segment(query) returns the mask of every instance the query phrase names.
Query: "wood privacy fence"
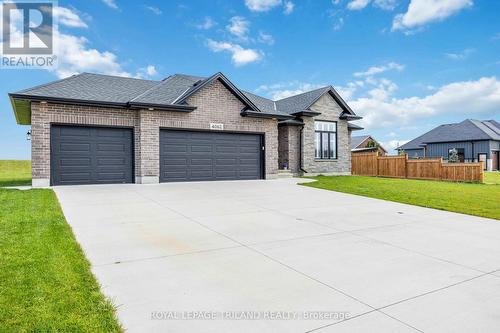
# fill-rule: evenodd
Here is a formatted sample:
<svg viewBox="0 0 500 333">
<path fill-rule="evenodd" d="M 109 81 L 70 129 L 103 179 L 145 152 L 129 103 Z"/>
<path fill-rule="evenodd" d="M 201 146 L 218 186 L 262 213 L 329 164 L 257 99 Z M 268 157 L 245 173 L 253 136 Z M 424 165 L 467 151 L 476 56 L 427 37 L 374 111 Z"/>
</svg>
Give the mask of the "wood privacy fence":
<svg viewBox="0 0 500 333">
<path fill-rule="evenodd" d="M 378 152 L 360 153 L 352 154 L 352 175 L 374 176 L 415 179 L 440 180 L 444 180 L 464 182 L 483 182 L 483 162 L 475 163 L 443 163 L 442 158 L 409 160 L 407 155 L 399 156 L 378 156 Z"/>
</svg>

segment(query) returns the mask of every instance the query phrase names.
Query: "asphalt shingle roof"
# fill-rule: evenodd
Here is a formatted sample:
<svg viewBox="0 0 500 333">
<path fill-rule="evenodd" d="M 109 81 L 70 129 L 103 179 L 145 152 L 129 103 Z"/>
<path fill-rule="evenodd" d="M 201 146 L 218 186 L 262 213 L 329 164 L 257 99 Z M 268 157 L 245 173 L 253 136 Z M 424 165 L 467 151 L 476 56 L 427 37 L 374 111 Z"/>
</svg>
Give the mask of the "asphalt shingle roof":
<svg viewBox="0 0 500 333">
<path fill-rule="evenodd" d="M 315 101 L 330 89 L 330 86 L 321 88 L 293 96 L 276 101 L 277 109 L 290 114 L 298 112 L 304 111 L 311 106 L 311 104 Z"/>
<path fill-rule="evenodd" d="M 194 84 L 205 79 L 206 78 L 177 74 L 167 78 L 142 94 L 132 99 L 131 102 L 145 103 L 170 105 L 174 103 L 178 98 L 191 88 L 192 88 Z"/>
<path fill-rule="evenodd" d="M 421 149 L 424 144 L 429 143 L 451 142 L 462 141 L 491 140 L 500 140 L 500 126 L 495 120 L 483 121 L 467 119 L 459 123 L 441 125 L 403 145 L 399 148 L 407 150 L 410 149 Z"/>
<path fill-rule="evenodd" d="M 65 79 L 21 91 L 14 94 L 18 98 L 31 96 L 85 101 L 115 103 L 123 104 L 132 103 L 158 105 L 173 105 L 182 100 L 181 96 L 186 96 L 197 87 L 210 78 L 180 74 L 173 75 L 161 81 L 146 80 L 88 73 L 83 73 Z M 275 101 L 244 91 L 240 92 L 260 110 L 254 110 L 275 115 L 291 116 L 290 114 L 307 110 L 316 100 L 331 89 L 331 86 L 318 89 Z"/>
<path fill-rule="evenodd" d="M 24 95 L 81 100 L 92 101 L 122 103 L 126 103 L 135 97 L 160 83 L 159 81 L 146 80 L 86 73 L 72 76 L 68 78 L 18 92 L 15 94 Z"/>
</svg>

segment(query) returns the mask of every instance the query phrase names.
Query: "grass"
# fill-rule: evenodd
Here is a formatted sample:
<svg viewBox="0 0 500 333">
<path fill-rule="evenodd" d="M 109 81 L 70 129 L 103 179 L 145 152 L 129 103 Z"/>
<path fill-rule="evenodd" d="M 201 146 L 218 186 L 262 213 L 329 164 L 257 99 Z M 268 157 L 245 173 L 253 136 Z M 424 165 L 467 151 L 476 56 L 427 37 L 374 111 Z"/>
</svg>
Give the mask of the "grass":
<svg viewBox="0 0 500 333">
<path fill-rule="evenodd" d="M 122 329 L 116 319 L 114 306 L 101 294 L 99 286 L 91 272 L 90 266 L 65 219 L 53 190 L 25 190 L 0 189 L 0 331 L 5 332 L 120 332 Z"/>
<path fill-rule="evenodd" d="M 11 186 L 20 186 L 31 185 L 31 161 L 27 160 L 0 160 L 0 187 Z"/>
<path fill-rule="evenodd" d="M 443 210 L 496 219 L 500 220 L 500 185 L 459 183 L 386 178 L 353 176 L 319 176 L 314 178 L 316 182 L 301 184 L 306 186 L 359 195 L 386 200 Z M 488 176 L 492 182 L 498 179 L 498 175 Z"/>
<path fill-rule="evenodd" d="M 487 184 L 493 184 L 500 185 L 500 172 L 485 172 L 484 175 L 484 183 Z"/>
</svg>

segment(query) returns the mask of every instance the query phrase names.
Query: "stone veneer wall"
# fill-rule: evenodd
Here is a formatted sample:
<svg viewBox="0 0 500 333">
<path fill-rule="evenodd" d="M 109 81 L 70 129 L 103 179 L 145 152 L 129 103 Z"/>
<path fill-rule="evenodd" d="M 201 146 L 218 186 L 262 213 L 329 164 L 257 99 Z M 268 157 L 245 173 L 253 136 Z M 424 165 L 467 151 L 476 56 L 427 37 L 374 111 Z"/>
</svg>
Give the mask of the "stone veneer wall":
<svg viewBox="0 0 500 333">
<path fill-rule="evenodd" d="M 189 98 L 187 102 L 191 105 L 196 106 L 196 110 L 190 113 L 182 112 L 170 112 L 155 110 L 134 110 L 71 105 L 32 102 L 32 170 L 34 186 L 48 186 L 50 175 L 50 123 L 133 127 L 135 140 L 135 165 L 136 181 L 141 183 L 158 182 L 159 176 L 159 128 L 177 128 L 209 130 L 209 123 L 223 123 L 225 131 L 261 133 L 265 134 L 265 158 L 266 178 L 273 178 L 277 174 L 278 166 L 278 133 L 277 120 L 241 117 L 240 112 L 244 106 L 220 81 L 215 81 Z"/>
<path fill-rule="evenodd" d="M 348 122 L 345 120 L 340 120 L 339 117 L 342 112 L 341 108 L 329 94 L 325 94 L 314 104 L 309 108 L 313 111 L 320 112 L 321 115 L 314 117 L 303 117 L 304 126 L 303 133 L 303 154 L 302 158 L 303 168 L 310 174 L 345 174 L 347 175 L 351 173 L 351 162 L 350 139 L 351 131 L 348 130 Z M 315 159 L 315 132 L 314 121 L 337 121 L 337 144 L 338 148 L 336 160 L 323 160 Z"/>
<path fill-rule="evenodd" d="M 279 168 L 282 169 L 285 163 L 287 164 L 289 169 L 292 173 L 297 174 L 300 172 L 300 145 L 300 126 L 279 126 Z"/>
</svg>

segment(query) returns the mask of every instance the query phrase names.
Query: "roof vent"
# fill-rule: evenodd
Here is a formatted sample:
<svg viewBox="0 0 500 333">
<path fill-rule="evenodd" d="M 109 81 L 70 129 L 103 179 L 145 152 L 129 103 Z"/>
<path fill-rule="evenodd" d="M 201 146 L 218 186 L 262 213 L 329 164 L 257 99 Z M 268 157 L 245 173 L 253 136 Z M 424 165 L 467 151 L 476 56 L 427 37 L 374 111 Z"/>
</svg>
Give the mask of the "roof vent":
<svg viewBox="0 0 500 333">
<path fill-rule="evenodd" d="M 193 85 L 193 87 L 196 86 L 202 82 L 204 80 L 200 80 L 196 81 Z"/>
</svg>

